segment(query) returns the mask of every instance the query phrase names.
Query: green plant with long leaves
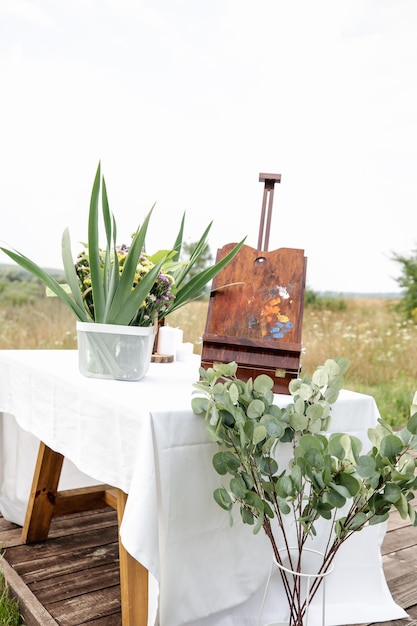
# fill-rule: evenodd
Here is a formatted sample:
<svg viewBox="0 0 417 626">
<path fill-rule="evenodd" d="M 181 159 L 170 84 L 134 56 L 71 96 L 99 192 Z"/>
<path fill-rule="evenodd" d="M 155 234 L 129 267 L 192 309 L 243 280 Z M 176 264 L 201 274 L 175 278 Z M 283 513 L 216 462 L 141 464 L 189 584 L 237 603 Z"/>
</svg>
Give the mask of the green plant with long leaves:
<svg viewBox="0 0 417 626">
<path fill-rule="evenodd" d="M 202 368 L 191 405 L 195 414 L 206 419 L 208 437 L 222 447 L 213 457 L 214 468 L 222 476 L 230 476 L 229 486 L 218 487 L 214 493 L 215 501 L 228 512 L 232 525 L 234 505 L 238 505 L 243 522 L 254 526 L 254 534 L 263 529 L 271 544 L 276 563 L 289 562 L 293 571 L 300 572 L 303 552 L 317 533 L 317 526 L 322 518 L 328 535 L 318 574 L 328 572 L 339 549 L 352 535 L 368 526 L 387 521 L 392 506 L 398 510 L 402 518 L 409 517 L 413 525 L 417 525 L 417 515 L 412 503 L 417 486 L 416 468 L 417 432 L 417 392 L 414 398 L 407 426 L 396 433 L 382 420 L 368 431 L 369 451 L 362 452 L 362 442 L 356 437 L 343 433 L 326 433 L 331 420 L 331 408 L 343 386 L 343 375 L 350 364 L 344 358 L 329 359 L 317 368 L 311 379 L 304 378 L 291 381 L 289 388 L 292 400 L 284 409 L 275 404 L 272 379 L 264 374 L 244 382 L 236 377 L 236 363 L 220 364 L 206 370 Z M 295 575 L 292 580 L 280 569 L 283 586 L 287 596 L 291 626 L 302 626 L 306 615 L 306 600 L 301 591 L 300 578 Z M 317 592 L 322 580 L 317 578 L 311 588 L 311 598 Z"/>
<path fill-rule="evenodd" d="M 179 262 L 183 238 L 185 213 L 182 218 L 179 231 L 172 250 L 161 250 L 146 257 L 154 266 L 138 278 L 138 266 L 146 248 L 146 234 L 154 207 L 149 211 L 140 227 L 136 230 L 121 266 L 119 259 L 119 249 L 116 243 L 117 235 L 116 221 L 110 210 L 105 180 L 101 175 L 101 166 L 99 162 L 93 185 L 89 209 L 87 255 L 91 296 L 87 306 L 82 278 L 77 272 L 72 253 L 69 231 L 65 229 L 62 238 L 62 258 L 67 285 L 63 285 L 38 265 L 23 254 L 4 245 L 0 249 L 19 265 L 39 279 L 74 312 L 79 321 L 127 325 L 146 319 L 146 325 L 161 319 L 201 294 L 202 290 L 238 252 L 244 241 L 237 244 L 223 259 L 187 280 L 189 271 L 207 245 L 207 239 L 211 226 L 211 222 L 197 243 L 188 261 Z M 171 290 L 174 297 L 160 309 L 154 301 L 153 309 L 155 314 L 149 323 L 149 316 L 139 316 L 138 312 L 157 281 L 160 273 L 170 276 L 172 280 Z M 100 248 L 99 239 L 100 196 L 101 200 L 101 214 L 104 226 L 106 245 L 104 249 Z"/>
</svg>

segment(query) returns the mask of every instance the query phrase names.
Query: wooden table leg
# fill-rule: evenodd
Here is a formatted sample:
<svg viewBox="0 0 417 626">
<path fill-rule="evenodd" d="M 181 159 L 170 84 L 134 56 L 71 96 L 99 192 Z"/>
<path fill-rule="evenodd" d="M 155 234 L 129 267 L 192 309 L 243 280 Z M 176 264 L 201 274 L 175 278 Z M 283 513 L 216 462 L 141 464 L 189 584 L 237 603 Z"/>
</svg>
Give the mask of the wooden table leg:
<svg viewBox="0 0 417 626">
<path fill-rule="evenodd" d="M 121 489 L 114 490 L 105 485 L 58 493 L 58 488 L 64 457 L 41 442 L 39 448 L 37 460 L 22 535 L 23 543 L 30 543 L 47 539 L 52 517 L 56 515 L 64 515 L 75 510 L 86 510 L 108 505 L 117 507 L 119 531 L 123 517 L 127 496 Z M 120 585 L 121 593 L 122 626 L 147 626 L 148 620 L 148 570 L 128 553 L 121 542 L 119 533 Z"/>
<path fill-rule="evenodd" d="M 121 542 L 119 533 L 120 582 L 121 590 L 122 620 L 122 626 L 147 626 L 148 620 L 148 570 L 128 553 Z M 126 502 L 127 496 L 122 490 L 117 489 L 117 510 L 119 527 L 119 532 L 123 516 Z"/>
<path fill-rule="evenodd" d="M 62 466 L 64 458 L 61 454 L 54 451 L 41 442 L 39 448 L 37 460 L 23 529 L 22 534 L 22 540 L 26 543 L 30 543 L 46 539 L 48 534 L 51 520 L 53 515 L 55 503 Z"/>
</svg>

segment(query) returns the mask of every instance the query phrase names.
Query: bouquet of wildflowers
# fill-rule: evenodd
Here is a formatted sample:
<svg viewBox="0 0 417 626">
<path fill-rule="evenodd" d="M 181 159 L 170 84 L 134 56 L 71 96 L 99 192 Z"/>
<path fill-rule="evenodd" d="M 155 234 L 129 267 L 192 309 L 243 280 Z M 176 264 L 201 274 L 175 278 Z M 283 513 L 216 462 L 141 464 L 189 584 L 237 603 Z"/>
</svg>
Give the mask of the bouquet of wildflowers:
<svg viewBox="0 0 417 626">
<path fill-rule="evenodd" d="M 129 324 L 135 326 L 152 326 L 158 318 L 164 316 L 175 296 L 172 292 L 172 287 L 174 282 L 173 277 L 161 270 L 157 276 L 150 290 L 145 296 L 136 313 Z M 89 257 L 87 247 L 77 256 L 75 267 L 85 308 L 94 321 L 94 305 Z M 155 266 L 150 257 L 143 251 L 136 269 L 132 286 L 132 291 L 138 286 L 140 282 Z M 130 248 L 124 244 L 116 248 L 120 275 L 123 269 Z M 104 271 L 104 264 L 105 252 L 101 249 L 100 254 L 101 267 Z"/>
</svg>

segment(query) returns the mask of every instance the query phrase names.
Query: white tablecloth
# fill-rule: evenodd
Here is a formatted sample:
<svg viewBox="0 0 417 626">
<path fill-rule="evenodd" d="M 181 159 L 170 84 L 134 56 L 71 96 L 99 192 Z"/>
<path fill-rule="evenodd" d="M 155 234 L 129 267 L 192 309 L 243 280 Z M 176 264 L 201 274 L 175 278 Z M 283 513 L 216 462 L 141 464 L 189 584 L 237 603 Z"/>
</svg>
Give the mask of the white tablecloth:
<svg viewBox="0 0 417 626">
<path fill-rule="evenodd" d="M 149 625 L 174 626 L 256 626 L 261 601 L 271 561 L 271 550 L 263 534 L 253 536 L 251 527 L 242 524 L 236 510 L 234 527 L 229 527 L 227 514 L 213 501 L 212 492 L 222 481 L 212 468 L 211 458 L 217 447 L 207 441 L 204 421 L 191 412 L 192 383 L 198 379 L 199 356 L 186 363 L 152 364 L 146 378 L 134 383 L 85 378 L 78 373 L 77 351 L 1 351 L 0 356 L 0 413 L 4 413 L 0 431 L 0 509 L 5 517 L 22 525 L 39 439 L 66 457 L 66 468 L 60 488 L 103 482 L 122 489 L 129 495 L 121 530 L 122 541 L 126 549 L 148 569 L 159 590 L 159 618 L 153 602 L 150 607 Z M 380 551 L 386 525 L 379 525 L 357 534 L 340 551 L 326 589 L 326 614 L 328 626 L 391 620 L 407 616 L 393 601 L 383 575 Z M 374 400 L 369 396 L 343 391 L 332 412 L 332 431 L 344 431 L 365 438 L 367 429 L 375 424 L 379 415 Z M 277 608 L 276 597 L 270 597 L 265 608 L 264 619 L 284 619 L 283 606 Z M 291 399 L 283 394 L 276 399 L 283 406 Z M 312 609 L 310 626 L 319 624 Z"/>
</svg>

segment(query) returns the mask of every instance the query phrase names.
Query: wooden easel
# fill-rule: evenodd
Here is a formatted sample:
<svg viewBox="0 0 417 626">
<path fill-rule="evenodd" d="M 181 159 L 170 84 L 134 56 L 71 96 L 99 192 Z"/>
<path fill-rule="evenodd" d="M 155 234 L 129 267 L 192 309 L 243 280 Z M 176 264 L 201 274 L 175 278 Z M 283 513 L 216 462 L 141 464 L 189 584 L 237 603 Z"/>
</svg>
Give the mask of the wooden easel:
<svg viewBox="0 0 417 626">
<path fill-rule="evenodd" d="M 300 369 L 301 339 L 307 259 L 301 249 L 283 248 L 268 252 L 272 214 L 274 186 L 281 181 L 281 174 L 260 174 L 259 181 L 264 183 L 264 189 L 258 243 L 258 249 L 244 245 L 230 263 L 218 274 L 213 283 L 203 340 L 201 362 L 205 369 L 216 363 L 225 363 L 236 361 L 238 365 L 237 376 L 243 380 L 265 373 L 273 378 L 275 393 L 288 393 L 289 382 L 298 375 Z M 236 245 L 232 243 L 226 245 L 217 252 L 217 261 L 222 258 Z"/>
</svg>

